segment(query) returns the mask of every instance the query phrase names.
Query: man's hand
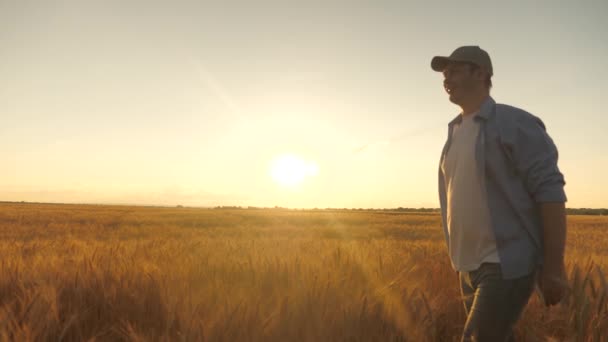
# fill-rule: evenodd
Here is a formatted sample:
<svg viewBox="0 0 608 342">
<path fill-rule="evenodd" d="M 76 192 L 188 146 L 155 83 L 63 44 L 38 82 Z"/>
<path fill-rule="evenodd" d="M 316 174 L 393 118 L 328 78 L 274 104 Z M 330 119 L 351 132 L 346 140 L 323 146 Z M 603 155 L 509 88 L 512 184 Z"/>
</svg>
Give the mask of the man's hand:
<svg viewBox="0 0 608 342">
<path fill-rule="evenodd" d="M 553 268 L 543 267 L 539 270 L 537 281 L 544 300 L 547 307 L 557 304 L 560 302 L 569 290 L 568 281 L 566 275 L 565 268 L 563 264 L 558 267 Z"/>
</svg>

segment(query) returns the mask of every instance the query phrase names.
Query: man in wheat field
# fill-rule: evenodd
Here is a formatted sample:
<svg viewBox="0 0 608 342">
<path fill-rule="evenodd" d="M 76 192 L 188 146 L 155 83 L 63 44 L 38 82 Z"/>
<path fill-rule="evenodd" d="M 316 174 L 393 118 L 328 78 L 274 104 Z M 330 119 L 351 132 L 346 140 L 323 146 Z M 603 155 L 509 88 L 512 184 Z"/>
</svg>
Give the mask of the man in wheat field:
<svg viewBox="0 0 608 342">
<path fill-rule="evenodd" d="M 435 56 L 431 62 L 432 69 L 444 74 L 444 86 L 450 101 L 461 108 L 461 113 L 449 123 L 448 138 L 440 158 L 439 177 L 439 190 L 443 228 L 452 265 L 458 273 L 467 318 L 462 337 L 462 341 L 513 341 L 513 329 L 537 284 L 546 306 L 556 305 L 562 298 L 567 288 L 564 260 L 566 229 L 564 178 L 557 165 L 558 152 L 543 123 L 539 118 L 521 109 L 496 103 L 489 94 L 492 85 L 493 67 L 488 53 L 477 46 L 464 46 L 457 49 L 449 56 Z"/>
</svg>

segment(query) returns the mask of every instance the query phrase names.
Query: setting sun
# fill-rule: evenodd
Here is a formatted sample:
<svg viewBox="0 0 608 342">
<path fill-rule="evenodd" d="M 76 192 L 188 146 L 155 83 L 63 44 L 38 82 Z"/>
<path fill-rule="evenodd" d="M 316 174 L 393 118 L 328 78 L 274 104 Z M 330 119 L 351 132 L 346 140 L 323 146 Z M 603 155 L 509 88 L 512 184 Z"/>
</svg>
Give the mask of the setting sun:
<svg viewBox="0 0 608 342">
<path fill-rule="evenodd" d="M 286 187 L 293 187 L 302 183 L 307 177 L 316 176 L 319 171 L 318 165 L 314 162 L 305 160 L 293 154 L 286 154 L 277 157 L 272 161 L 270 170 L 272 178 L 279 184 Z"/>
</svg>

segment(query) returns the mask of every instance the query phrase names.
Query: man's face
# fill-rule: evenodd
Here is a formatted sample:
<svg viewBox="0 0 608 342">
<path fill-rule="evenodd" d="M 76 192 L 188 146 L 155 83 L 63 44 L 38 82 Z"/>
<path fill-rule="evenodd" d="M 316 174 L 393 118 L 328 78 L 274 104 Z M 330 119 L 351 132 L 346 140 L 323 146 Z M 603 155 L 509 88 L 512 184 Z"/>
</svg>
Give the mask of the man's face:
<svg viewBox="0 0 608 342">
<path fill-rule="evenodd" d="M 465 99 L 472 97 L 470 96 L 479 91 L 480 81 L 479 70 L 472 70 L 472 65 L 466 63 L 450 62 L 443 71 L 444 79 L 444 88 L 449 95 L 449 100 L 455 104 L 462 104 Z"/>
</svg>

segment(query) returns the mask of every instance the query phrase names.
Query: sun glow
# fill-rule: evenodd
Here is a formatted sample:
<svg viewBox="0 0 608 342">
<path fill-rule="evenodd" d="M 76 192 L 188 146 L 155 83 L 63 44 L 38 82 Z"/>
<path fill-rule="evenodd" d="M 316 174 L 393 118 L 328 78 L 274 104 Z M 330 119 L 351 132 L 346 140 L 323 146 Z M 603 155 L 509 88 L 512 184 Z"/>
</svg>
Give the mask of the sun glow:
<svg viewBox="0 0 608 342">
<path fill-rule="evenodd" d="M 314 162 L 305 160 L 293 154 L 287 154 L 276 157 L 271 164 L 271 177 L 279 184 L 286 187 L 294 187 L 299 185 L 308 177 L 316 176 L 319 171 L 318 165 Z"/>
</svg>

